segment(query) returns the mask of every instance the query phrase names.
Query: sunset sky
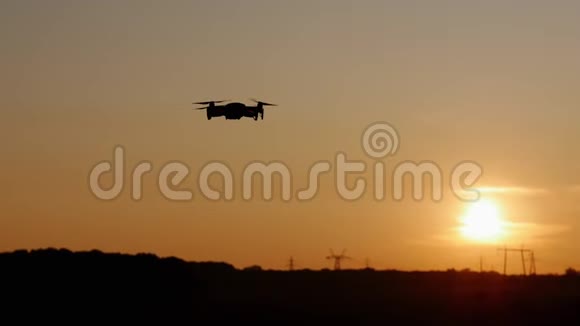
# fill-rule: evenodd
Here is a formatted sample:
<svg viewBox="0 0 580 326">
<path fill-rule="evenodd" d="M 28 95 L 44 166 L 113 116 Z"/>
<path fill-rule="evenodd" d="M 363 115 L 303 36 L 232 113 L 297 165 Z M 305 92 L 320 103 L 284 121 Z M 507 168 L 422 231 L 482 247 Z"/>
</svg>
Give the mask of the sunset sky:
<svg viewBox="0 0 580 326">
<path fill-rule="evenodd" d="M 299 267 L 318 269 L 333 266 L 325 258 L 330 247 L 354 257 L 343 266 L 361 269 L 367 260 L 377 269 L 425 270 L 455 268 L 479 269 L 481 255 L 485 269 L 502 270 L 502 255 L 495 249 L 505 246 L 534 248 L 538 273 L 562 273 L 566 267 L 580 267 L 580 92 L 580 3 L 576 1 L 338 1 L 53 1 L 0 1 L 0 125 L 0 136 L 3 152 L 0 164 L 0 251 L 49 247 L 134 253 L 147 252 L 193 260 L 227 261 L 239 267 L 257 264 L 269 268 L 283 269 L 292 255 Z M 388 175 L 398 162 L 431 160 L 440 166 L 447 181 L 452 168 L 463 160 L 475 161 L 485 170 L 477 185 L 489 206 L 469 214 L 472 204 L 458 200 L 446 185 L 442 202 L 414 201 L 409 191 L 403 201 L 375 200 L 370 190 L 358 201 L 345 201 L 334 191 L 333 172 L 322 176 L 320 193 L 312 201 L 281 201 L 279 189 L 271 202 L 258 197 L 244 202 L 240 192 L 243 168 L 252 161 L 282 161 L 293 171 L 293 191 L 307 186 L 309 166 L 320 160 L 333 161 L 337 152 L 344 152 L 349 160 L 364 160 L 370 168 L 377 161 L 366 156 L 360 141 L 366 126 L 384 120 L 396 128 L 400 137 L 399 152 L 385 160 Z M 102 202 L 91 193 L 88 183 L 89 172 L 99 162 L 112 159 L 116 144 L 125 147 L 127 161 L 126 185 L 119 199 Z M 191 110 L 195 101 L 228 99 L 248 103 L 252 97 L 280 105 L 266 110 L 264 121 L 207 119 L 204 111 Z M 202 197 L 195 177 L 203 165 L 212 161 L 225 162 L 235 174 L 235 200 L 214 202 Z M 192 172 L 180 187 L 193 189 L 194 200 L 181 203 L 164 199 L 155 182 L 162 166 L 171 160 L 186 163 Z M 501 221 L 501 235 L 481 240 L 462 232 L 462 217 L 492 210 Z M 145 176 L 142 201 L 131 200 L 130 171 L 140 161 L 151 161 L 154 170 Z M 509 266 L 510 273 L 521 273 L 520 258 L 514 255 Z M 363 175 L 370 181 L 372 169 Z"/>
</svg>

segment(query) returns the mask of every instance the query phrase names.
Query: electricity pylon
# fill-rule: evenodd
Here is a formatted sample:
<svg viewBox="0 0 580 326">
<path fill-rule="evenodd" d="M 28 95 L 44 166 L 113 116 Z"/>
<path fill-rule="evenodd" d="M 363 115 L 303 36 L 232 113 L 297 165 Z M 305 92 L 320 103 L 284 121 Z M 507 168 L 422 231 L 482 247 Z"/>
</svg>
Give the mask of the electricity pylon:
<svg viewBox="0 0 580 326">
<path fill-rule="evenodd" d="M 534 251 L 530 250 L 529 255 L 530 253 L 530 262 L 529 275 L 534 275 L 536 274 L 536 270 L 535 259 Z"/>
<path fill-rule="evenodd" d="M 341 268 L 341 261 L 345 259 L 350 259 L 352 258 L 345 255 L 346 249 L 343 249 L 342 253 L 340 255 L 336 255 L 333 251 L 334 250 L 330 249 L 330 255 L 325 258 L 330 260 L 330 259 L 334 260 L 334 270 L 340 270 Z"/>
<path fill-rule="evenodd" d="M 291 256 L 290 255 L 289 261 L 287 266 L 289 270 L 290 271 L 294 271 L 295 266 L 293 257 Z"/>
<path fill-rule="evenodd" d="M 508 252 L 515 252 L 520 253 L 523 271 L 523 275 L 528 275 L 526 268 L 526 263 L 525 254 L 527 253 L 530 258 L 529 275 L 533 275 L 536 274 L 535 258 L 533 250 L 521 248 L 509 248 L 506 247 L 502 248 L 498 248 L 498 251 L 503 251 L 504 255 L 504 259 L 503 274 L 506 275 L 507 273 L 507 264 Z"/>
</svg>

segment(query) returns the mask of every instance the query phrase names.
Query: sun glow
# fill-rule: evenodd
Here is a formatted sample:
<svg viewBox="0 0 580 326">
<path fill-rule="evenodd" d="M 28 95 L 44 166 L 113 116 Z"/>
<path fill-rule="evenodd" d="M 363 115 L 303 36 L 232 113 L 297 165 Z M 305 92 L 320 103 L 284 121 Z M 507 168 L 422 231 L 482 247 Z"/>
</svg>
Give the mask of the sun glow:
<svg viewBox="0 0 580 326">
<path fill-rule="evenodd" d="M 465 214 L 461 218 L 461 224 L 460 231 L 463 237 L 471 241 L 484 242 L 493 242 L 499 240 L 504 234 L 504 222 L 497 206 L 494 202 L 487 200 L 481 200 L 470 205 Z"/>
</svg>

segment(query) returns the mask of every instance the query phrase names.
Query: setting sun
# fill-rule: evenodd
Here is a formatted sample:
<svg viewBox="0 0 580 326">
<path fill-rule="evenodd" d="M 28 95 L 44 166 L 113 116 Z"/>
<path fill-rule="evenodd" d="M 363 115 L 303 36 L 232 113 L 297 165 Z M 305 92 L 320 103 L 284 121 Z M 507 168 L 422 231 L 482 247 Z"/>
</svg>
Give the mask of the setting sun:
<svg viewBox="0 0 580 326">
<path fill-rule="evenodd" d="M 462 224 L 460 230 L 462 235 L 469 240 L 481 242 L 492 242 L 497 240 L 504 234 L 504 223 L 502 220 L 501 215 L 497 206 L 494 202 L 487 200 L 481 200 L 470 205 L 461 220 Z"/>
</svg>

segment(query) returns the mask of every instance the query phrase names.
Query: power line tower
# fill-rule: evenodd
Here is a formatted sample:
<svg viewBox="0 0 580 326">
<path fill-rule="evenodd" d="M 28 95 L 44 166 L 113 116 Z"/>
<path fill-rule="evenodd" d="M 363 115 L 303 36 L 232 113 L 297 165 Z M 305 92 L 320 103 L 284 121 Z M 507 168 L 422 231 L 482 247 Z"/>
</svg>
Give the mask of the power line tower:
<svg viewBox="0 0 580 326">
<path fill-rule="evenodd" d="M 294 260 L 292 256 L 290 256 L 287 266 L 289 270 L 290 271 L 294 271 L 295 267 L 295 265 Z"/>
<path fill-rule="evenodd" d="M 343 249 L 342 253 L 339 255 L 335 254 L 331 248 L 330 251 L 330 255 L 326 257 L 326 259 L 333 260 L 334 260 L 334 270 L 336 270 L 337 271 L 341 269 L 341 261 L 345 259 L 351 259 L 351 257 L 346 256 L 345 253 L 346 253 L 346 249 Z"/>
<path fill-rule="evenodd" d="M 529 251 L 530 258 L 530 262 L 529 275 L 536 275 L 536 269 L 535 258 L 534 251 L 532 250 Z"/>
<path fill-rule="evenodd" d="M 504 255 L 503 275 L 507 275 L 507 261 L 509 252 L 515 252 L 520 254 L 521 258 L 522 265 L 523 275 L 528 275 L 526 267 L 526 259 L 525 255 L 528 254 L 530 258 L 529 274 L 532 275 L 536 273 L 535 259 L 533 250 L 521 248 L 511 248 L 506 247 L 502 248 L 499 248 L 498 251 L 502 251 Z"/>
</svg>

